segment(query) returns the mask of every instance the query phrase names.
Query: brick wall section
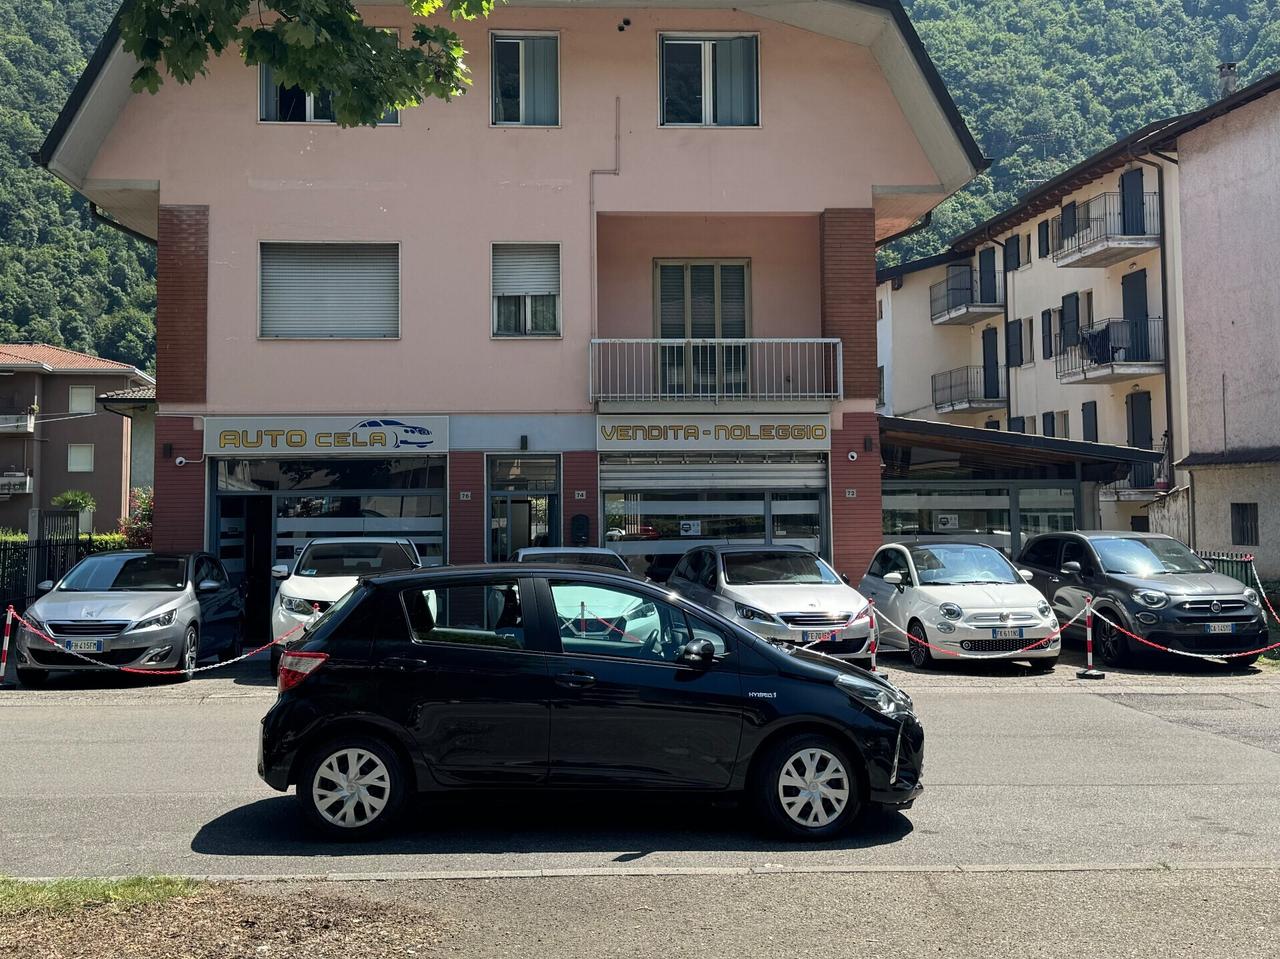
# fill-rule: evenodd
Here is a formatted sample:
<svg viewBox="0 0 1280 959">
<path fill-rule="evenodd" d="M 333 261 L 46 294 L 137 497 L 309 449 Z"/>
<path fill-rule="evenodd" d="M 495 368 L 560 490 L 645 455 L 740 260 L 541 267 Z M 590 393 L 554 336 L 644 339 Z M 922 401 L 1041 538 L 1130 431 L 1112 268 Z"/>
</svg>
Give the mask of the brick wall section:
<svg viewBox="0 0 1280 959">
<path fill-rule="evenodd" d="M 191 418 L 179 416 L 161 416 L 156 419 L 155 437 L 156 449 L 154 474 L 154 548 L 159 551 L 183 552 L 203 549 L 206 523 L 205 502 L 207 465 L 202 462 L 202 432 L 196 429 Z M 192 461 L 182 467 L 175 466 L 174 459 L 180 456 Z M 164 456 L 164 444 L 172 444 L 170 455 Z"/>
<path fill-rule="evenodd" d="M 598 453 L 594 451 L 571 451 L 564 453 L 562 466 L 563 514 L 563 545 L 573 545 L 571 526 L 572 516 L 584 513 L 590 519 L 587 546 L 600 546 L 599 533 Z M 585 493 L 585 499 L 578 499 L 576 494 L 580 491 Z"/>
<path fill-rule="evenodd" d="M 843 340 L 844 398 L 878 397 L 876 330 L 874 212 L 870 209 L 828 209 L 821 216 L 821 301 L 822 335 Z"/>
<path fill-rule="evenodd" d="M 482 452 L 450 452 L 448 456 L 449 501 L 446 506 L 448 530 L 448 563 L 455 565 L 484 562 L 486 555 L 485 502 L 486 492 L 485 457 Z M 464 491 L 470 492 L 470 500 L 461 500 L 459 494 Z"/>
<path fill-rule="evenodd" d="M 874 412 L 844 413 L 842 427 L 833 430 L 831 457 L 831 490 L 833 554 L 837 571 L 848 575 L 855 585 L 865 572 L 874 553 L 882 541 L 882 515 L 880 449 L 878 417 Z M 863 446 L 867 437 L 871 437 L 873 449 L 867 452 Z M 846 497 L 847 489 L 856 490 L 856 498 Z M 851 462 L 848 453 L 857 452 L 857 460 Z"/>
<path fill-rule="evenodd" d="M 163 206 L 159 208 L 157 247 L 157 302 L 156 325 L 157 355 L 157 399 L 159 403 L 204 403 L 206 398 L 207 348 L 208 236 L 209 213 L 207 206 Z"/>
</svg>

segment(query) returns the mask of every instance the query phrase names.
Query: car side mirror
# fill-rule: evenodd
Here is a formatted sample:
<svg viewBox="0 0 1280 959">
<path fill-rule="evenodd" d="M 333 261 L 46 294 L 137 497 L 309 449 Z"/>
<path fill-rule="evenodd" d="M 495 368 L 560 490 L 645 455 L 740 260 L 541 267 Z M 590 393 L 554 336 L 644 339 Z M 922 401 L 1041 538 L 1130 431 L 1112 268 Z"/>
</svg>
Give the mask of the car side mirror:
<svg viewBox="0 0 1280 959">
<path fill-rule="evenodd" d="M 37 584 L 36 591 L 42 594 L 52 591 L 55 585 L 55 583 L 51 580 L 43 580 Z"/>
<path fill-rule="evenodd" d="M 197 588 L 197 592 L 204 593 L 215 592 L 221 589 L 222 585 L 219 581 L 211 579 L 207 579 L 199 582 Z"/>
<path fill-rule="evenodd" d="M 1018 571 L 1020 576 L 1024 582 L 1031 582 L 1034 578 L 1034 574 L 1031 570 L 1025 569 L 1019 569 Z"/>
<path fill-rule="evenodd" d="M 1068 576 L 1079 577 L 1083 574 L 1081 564 L 1077 561 L 1069 561 L 1061 565 L 1060 573 Z"/>
<path fill-rule="evenodd" d="M 898 589 L 902 589 L 904 585 L 904 577 L 899 571 L 892 571 L 884 575 L 883 580 L 888 584 Z"/>
<path fill-rule="evenodd" d="M 272 577 L 276 579 L 288 579 L 290 568 L 288 564 L 277 564 L 272 567 L 271 572 Z"/>
<path fill-rule="evenodd" d="M 684 645 L 679 654 L 679 661 L 684 664 L 704 669 L 710 667 L 714 661 L 715 647 L 711 641 L 706 639 L 694 639 Z"/>
</svg>

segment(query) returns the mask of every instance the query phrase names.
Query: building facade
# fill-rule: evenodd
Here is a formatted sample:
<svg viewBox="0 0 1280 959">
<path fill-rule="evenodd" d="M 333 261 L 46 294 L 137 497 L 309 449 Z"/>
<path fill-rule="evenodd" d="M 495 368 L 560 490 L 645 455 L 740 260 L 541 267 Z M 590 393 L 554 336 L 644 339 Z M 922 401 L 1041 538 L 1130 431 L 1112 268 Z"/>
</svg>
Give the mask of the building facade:
<svg viewBox="0 0 1280 959">
<path fill-rule="evenodd" d="M 230 568 L 254 576 L 313 534 L 410 534 L 430 563 L 503 560 L 524 544 L 608 544 L 642 572 L 703 541 L 800 542 L 818 549 L 856 577 L 880 540 L 879 426 L 876 415 L 875 248 L 964 184 L 984 163 L 898 3 L 801 1 L 754 15 L 723 3 L 621 7 L 594 3 L 500 6 L 489 19 L 459 24 L 476 84 L 468 96 L 391 115 L 375 128 L 340 129 L 327 120 L 325 99 L 276 86 L 270 76 L 224 55 L 193 85 L 166 84 L 156 96 L 129 94 L 130 62 L 110 32 L 41 153 L 43 163 L 127 227 L 158 242 L 156 541 L 161 548 L 214 548 Z M 400 6 L 368 6 L 366 21 L 409 36 L 414 22 Z"/>
</svg>

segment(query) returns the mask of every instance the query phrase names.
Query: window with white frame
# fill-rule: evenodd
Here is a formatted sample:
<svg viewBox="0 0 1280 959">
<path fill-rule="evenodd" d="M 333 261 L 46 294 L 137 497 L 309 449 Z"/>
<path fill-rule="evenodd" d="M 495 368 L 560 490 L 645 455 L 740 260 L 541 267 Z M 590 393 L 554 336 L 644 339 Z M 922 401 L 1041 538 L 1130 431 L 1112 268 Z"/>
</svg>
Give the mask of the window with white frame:
<svg viewBox="0 0 1280 959">
<path fill-rule="evenodd" d="M 67 471 L 75 473 L 89 473 L 94 471 L 94 444 L 69 444 L 67 448 Z"/>
<path fill-rule="evenodd" d="M 263 242 L 260 247 L 260 336 L 264 338 L 299 339 L 393 339 L 399 337 L 399 246 L 394 243 L 317 243 Z"/>
<path fill-rule="evenodd" d="M 519 337 L 558 336 L 560 332 L 560 246 L 556 243 L 494 243 L 492 249 L 491 283 L 492 295 L 492 330 L 495 337 Z"/>
<path fill-rule="evenodd" d="M 759 91 L 758 38 L 754 36 L 677 36 L 663 35 L 660 39 L 661 124 L 666 125 L 703 126 L 759 126 Z"/>
<path fill-rule="evenodd" d="M 559 82 L 558 39 L 557 35 L 516 35 L 493 33 L 491 37 L 491 75 L 492 105 L 491 122 L 497 126 L 557 126 L 559 122 Z"/>
<path fill-rule="evenodd" d="M 710 340 L 741 340 L 750 336 L 750 260 L 664 260 L 655 261 L 655 329 L 660 340 L 694 341 L 690 343 L 665 343 L 660 347 L 661 391 L 669 395 L 721 395 L 745 391 L 747 380 L 748 346 L 704 342 Z"/>
<path fill-rule="evenodd" d="M 311 123 L 335 123 L 331 92 L 323 90 L 316 94 L 308 93 L 297 86 L 286 86 L 277 81 L 273 71 L 267 64 L 259 64 L 259 120 L 267 122 Z M 392 108 L 378 121 L 378 125 L 395 125 L 399 123 L 399 111 Z M 388 29 L 384 32 L 399 36 L 399 30 Z"/>
<path fill-rule="evenodd" d="M 94 413 L 96 408 L 96 392 L 93 386 L 77 385 L 71 385 L 69 389 L 68 412 L 74 414 Z"/>
</svg>

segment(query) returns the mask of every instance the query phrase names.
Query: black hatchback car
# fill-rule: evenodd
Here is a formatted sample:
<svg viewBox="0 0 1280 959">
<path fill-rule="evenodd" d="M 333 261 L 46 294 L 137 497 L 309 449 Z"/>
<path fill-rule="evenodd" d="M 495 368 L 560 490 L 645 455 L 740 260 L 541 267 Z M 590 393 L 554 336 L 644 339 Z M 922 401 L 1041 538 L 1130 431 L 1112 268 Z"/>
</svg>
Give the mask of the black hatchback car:
<svg viewBox="0 0 1280 959">
<path fill-rule="evenodd" d="M 387 828 L 412 794 L 454 789 L 541 788 L 688 791 L 746 794 L 770 824 L 796 839 L 826 839 L 847 827 L 868 804 L 909 807 L 922 790 L 923 731 L 907 695 L 879 677 L 819 654 L 768 642 L 716 614 L 634 577 L 603 571 L 526 563 L 413 571 L 366 579 L 287 647 L 281 660 L 278 700 L 262 721 L 258 774 L 281 792 L 294 785 L 305 816 L 317 829 L 334 838 L 366 837 Z"/>
<path fill-rule="evenodd" d="M 1090 531 L 1043 534 L 1028 541 L 1017 563 L 1033 572 L 1032 582 L 1051 604 L 1060 622 L 1069 621 L 1083 609 L 1086 597 L 1092 597 L 1094 608 L 1129 632 L 1167 648 L 1210 655 L 1246 652 L 1268 646 L 1267 625 L 1257 591 L 1215 570 L 1180 541 L 1167 535 L 1135 532 Z M 1102 618 L 1095 618 L 1094 637 L 1100 657 L 1107 665 L 1122 666 L 1149 648 L 1124 635 Z M 1252 665 L 1258 655 L 1232 658 L 1235 667 Z"/>
</svg>

